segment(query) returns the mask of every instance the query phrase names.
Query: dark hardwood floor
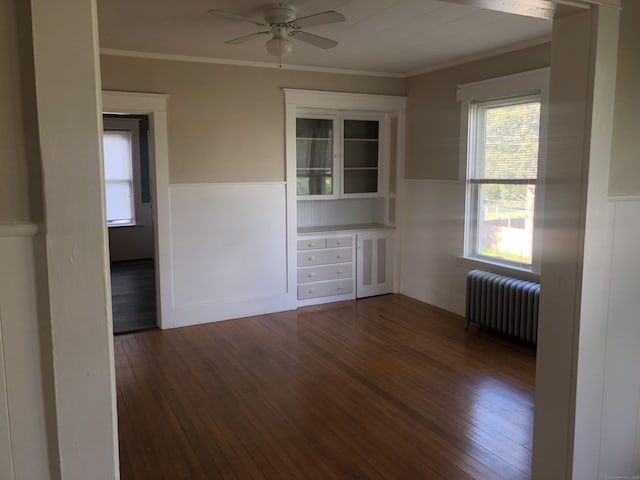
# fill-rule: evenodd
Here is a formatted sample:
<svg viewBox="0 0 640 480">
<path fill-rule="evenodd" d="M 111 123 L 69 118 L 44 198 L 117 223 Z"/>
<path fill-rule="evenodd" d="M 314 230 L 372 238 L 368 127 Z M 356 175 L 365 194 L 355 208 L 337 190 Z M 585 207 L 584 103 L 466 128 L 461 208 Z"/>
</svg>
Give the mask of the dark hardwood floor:
<svg viewBox="0 0 640 480">
<path fill-rule="evenodd" d="M 157 324 L 156 315 L 155 279 L 153 259 L 117 262 L 111 262 L 111 279 L 113 322 L 113 329 L 115 334 L 155 328 Z"/>
<path fill-rule="evenodd" d="M 484 333 L 464 332 L 462 319 L 403 296 L 389 295 L 168 331 L 153 330 L 115 337 L 121 473 L 123 480 L 160 479 L 523 479 L 530 478 L 535 355 L 533 350 Z"/>
</svg>

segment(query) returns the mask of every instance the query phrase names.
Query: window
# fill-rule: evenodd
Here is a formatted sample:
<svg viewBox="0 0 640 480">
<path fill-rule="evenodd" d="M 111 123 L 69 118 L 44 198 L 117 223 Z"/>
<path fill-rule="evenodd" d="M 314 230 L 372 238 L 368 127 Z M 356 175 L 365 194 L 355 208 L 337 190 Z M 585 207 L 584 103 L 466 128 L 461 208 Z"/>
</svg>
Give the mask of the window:
<svg viewBox="0 0 640 480">
<path fill-rule="evenodd" d="M 536 199 L 540 189 L 538 184 L 541 122 L 541 110 L 543 103 L 543 88 L 532 89 L 529 81 L 524 95 L 500 96 L 499 90 L 493 91 L 483 82 L 484 98 L 474 99 L 470 94 L 464 108 L 467 117 L 466 168 L 465 257 L 534 271 L 538 271 L 536 249 L 536 225 L 540 206 Z"/>
<path fill-rule="evenodd" d="M 105 130 L 103 135 L 104 151 L 106 210 L 108 225 L 130 225 L 135 224 L 135 209 L 132 152 L 132 136 L 131 131 Z"/>
<path fill-rule="evenodd" d="M 137 225 L 137 214 L 140 210 L 144 194 L 140 187 L 140 151 L 141 147 L 140 138 L 140 119 L 123 117 L 105 116 L 103 121 L 104 125 L 103 140 L 105 191 L 107 226 L 112 227 Z"/>
</svg>

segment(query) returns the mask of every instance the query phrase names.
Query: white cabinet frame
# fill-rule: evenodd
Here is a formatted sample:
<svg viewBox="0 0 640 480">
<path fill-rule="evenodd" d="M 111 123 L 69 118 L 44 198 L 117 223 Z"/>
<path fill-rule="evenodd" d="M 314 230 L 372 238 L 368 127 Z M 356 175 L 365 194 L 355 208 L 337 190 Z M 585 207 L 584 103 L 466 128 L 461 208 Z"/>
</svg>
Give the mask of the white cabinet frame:
<svg viewBox="0 0 640 480">
<path fill-rule="evenodd" d="M 356 234 L 356 298 L 360 298 L 388 293 L 394 291 L 394 241 L 395 231 L 370 231 Z"/>
<path fill-rule="evenodd" d="M 284 88 L 285 102 L 285 131 L 286 143 L 285 147 L 286 163 L 287 211 L 288 292 L 291 302 L 295 305 L 297 293 L 297 265 L 296 260 L 297 222 L 296 167 L 296 117 L 300 111 L 312 109 L 321 109 L 358 114 L 373 113 L 386 114 L 397 118 L 397 137 L 395 157 L 398 168 L 396 176 L 398 182 L 402 177 L 402 166 L 404 162 L 404 135 L 406 96 L 362 94 Z M 384 186 L 384 191 L 387 192 L 387 178 L 383 178 L 381 182 Z M 388 210 L 387 204 L 384 211 Z"/>
<path fill-rule="evenodd" d="M 341 140 L 341 119 L 339 115 L 334 112 L 309 109 L 298 111 L 296 118 L 312 119 L 331 120 L 333 124 L 332 147 L 332 175 L 333 193 L 328 195 L 317 194 L 311 195 L 302 195 L 298 198 L 306 200 L 327 200 L 340 198 L 342 187 L 341 183 L 342 177 L 340 173 L 341 167 L 340 157 L 341 147 L 339 143 Z M 294 151 L 295 173 L 293 178 L 297 183 L 297 147 L 294 145 Z M 297 128 L 294 121 L 294 129 L 293 134 L 297 143 Z M 297 194 L 297 184 L 296 186 L 296 196 Z"/>
</svg>

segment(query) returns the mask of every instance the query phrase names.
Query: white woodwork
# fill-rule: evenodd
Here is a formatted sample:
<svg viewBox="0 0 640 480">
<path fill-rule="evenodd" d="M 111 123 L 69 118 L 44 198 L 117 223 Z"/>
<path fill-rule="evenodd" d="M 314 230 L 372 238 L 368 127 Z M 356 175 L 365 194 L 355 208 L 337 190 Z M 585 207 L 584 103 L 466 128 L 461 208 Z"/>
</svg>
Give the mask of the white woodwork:
<svg viewBox="0 0 640 480">
<path fill-rule="evenodd" d="M 399 233 L 401 244 L 398 248 L 402 252 L 401 261 L 400 293 L 460 315 L 464 315 L 465 287 L 466 272 L 471 269 L 462 267 L 454 260 L 463 251 L 464 235 L 465 184 L 461 182 L 453 181 L 412 180 L 400 182 L 400 197 L 403 206 Z"/>
<path fill-rule="evenodd" d="M 156 306 L 158 326 L 164 329 L 164 316 L 171 303 L 172 279 L 171 274 L 169 196 L 169 166 L 167 108 L 168 95 L 132 92 L 102 91 L 102 107 L 104 112 L 111 112 L 137 114 L 145 114 L 149 116 L 149 156 L 153 159 L 150 179 L 153 202 L 152 217 L 154 241 L 154 252 L 156 283 Z"/>
<path fill-rule="evenodd" d="M 285 186 L 282 182 L 266 183 L 176 184 L 170 186 L 170 206 L 171 282 L 173 286 L 170 304 L 163 327 L 170 328 L 286 310 L 296 307 L 289 300 L 287 282 L 287 227 L 285 203 Z"/>
<path fill-rule="evenodd" d="M 317 110 L 305 110 L 304 113 L 298 112 L 295 119 L 318 120 L 324 120 L 331 121 L 332 126 L 331 129 L 332 134 L 331 137 L 322 138 L 314 137 L 309 138 L 305 137 L 299 137 L 299 132 L 297 126 L 297 121 L 294 133 L 296 144 L 295 157 L 296 155 L 296 183 L 297 185 L 298 162 L 297 163 L 298 147 L 298 142 L 331 142 L 331 152 L 332 192 L 328 194 L 311 193 L 307 195 L 298 194 L 298 199 L 311 200 L 330 200 L 339 198 L 340 196 L 342 177 L 340 170 L 341 142 L 341 123 L 339 115 L 333 111 Z"/>
<path fill-rule="evenodd" d="M 534 213 L 534 224 L 531 271 L 536 275 L 540 273 L 543 216 L 544 212 L 544 197 L 546 178 L 546 160 L 549 108 L 549 79 L 550 69 L 549 67 L 458 85 L 457 90 L 457 99 L 461 104 L 460 125 L 459 173 L 459 181 L 466 181 L 469 170 L 474 162 L 469 163 L 470 159 L 475 153 L 475 140 L 476 120 L 473 114 L 473 103 L 509 97 L 539 94 L 541 103 L 539 137 L 539 152 Z M 464 255 L 470 257 L 475 218 L 468 216 L 465 232 L 465 248 Z M 473 194 L 466 192 L 467 211 L 471 212 L 475 210 Z M 510 266 L 508 262 L 502 262 L 506 266 Z"/>
<path fill-rule="evenodd" d="M 361 233 L 356 234 L 357 253 L 356 260 L 356 294 L 357 298 L 383 294 L 392 292 L 394 275 L 393 270 L 393 264 L 394 250 L 393 245 L 394 231 L 388 230 L 379 232 Z"/>
<path fill-rule="evenodd" d="M 300 252 L 298 254 L 298 266 L 324 265 L 325 264 L 339 263 L 352 262 L 352 248 L 340 248 L 338 249 L 330 249 L 318 251 Z"/>
<path fill-rule="evenodd" d="M 393 292 L 395 283 L 394 255 L 396 251 L 393 240 L 396 230 L 380 225 L 366 225 L 330 226 L 301 229 L 298 242 L 299 248 L 297 255 L 298 306 L 352 299 L 358 297 L 362 297 Z M 364 257 L 361 250 L 370 252 L 368 257 Z M 366 275 L 370 275 L 371 281 L 363 281 Z M 349 281 L 352 287 L 344 288 Z M 308 245 L 315 245 L 316 249 L 311 249 Z M 368 245 L 361 249 L 363 243 Z"/>
<path fill-rule="evenodd" d="M 536 380 L 532 480 L 556 478 L 598 479 L 602 428 L 609 284 L 611 269 L 611 231 L 607 214 L 608 179 L 611 150 L 616 71 L 619 12 L 613 9 L 596 7 L 583 13 L 561 17 L 554 20 L 551 53 L 549 136 L 548 140 L 543 233 L 541 290 L 536 363 Z"/>
<path fill-rule="evenodd" d="M 388 176 L 387 171 L 389 163 L 389 147 L 390 141 L 388 137 L 390 131 L 389 124 L 390 120 L 388 115 L 384 115 L 372 113 L 345 113 L 340 116 L 341 129 L 340 127 L 340 144 L 341 148 L 339 157 L 340 161 L 340 170 L 341 179 L 339 183 L 340 187 L 340 198 L 362 198 L 384 196 L 387 191 L 387 180 Z M 346 158 L 347 145 L 350 143 L 365 143 L 372 142 L 377 144 L 377 159 L 375 168 L 377 175 L 377 183 L 375 192 L 357 192 L 347 193 L 345 187 L 346 183 L 345 179 L 348 171 L 364 173 L 367 170 L 354 170 L 346 164 Z M 349 138 L 346 133 L 344 123 L 351 120 L 355 120 L 374 121 L 378 123 L 378 137 L 376 140 L 356 138 Z"/>
<path fill-rule="evenodd" d="M 38 315 L 37 283 L 34 257 L 35 241 L 42 243 L 42 237 L 32 237 L 38 230 L 35 224 L 0 224 L 0 478 L 10 480 L 35 479 L 48 479 L 50 474 L 49 467 L 49 452 L 47 446 L 47 420 L 45 414 L 45 385 L 50 386 L 49 382 L 44 380 L 41 342 L 46 340 L 46 334 L 41 331 Z"/>
<path fill-rule="evenodd" d="M 296 118 L 305 119 L 324 119 L 333 121 L 333 130 L 332 142 L 333 152 L 332 175 L 333 192 L 329 194 L 320 194 L 298 195 L 298 200 L 311 201 L 379 197 L 384 196 L 387 190 L 387 171 L 389 163 L 389 145 L 390 119 L 389 115 L 364 111 L 352 112 L 335 109 L 310 109 L 301 107 L 296 109 Z M 369 169 L 377 171 L 375 192 L 363 192 L 345 192 L 346 176 L 348 172 L 362 175 L 367 173 L 367 168 L 355 168 L 346 164 L 347 145 L 354 145 L 371 142 L 377 143 L 377 154 Z M 377 121 L 378 126 L 376 139 L 348 138 L 345 129 L 345 121 Z M 297 136 L 297 128 L 296 127 L 296 143 L 302 139 Z"/>
<path fill-rule="evenodd" d="M 610 203 L 609 214 L 612 219 L 612 230 L 611 273 L 606 330 L 606 353 L 604 365 L 604 380 L 602 412 L 602 431 L 600 441 L 600 469 L 598 478 L 634 478 L 640 475 L 640 376 L 632 372 L 640 363 L 640 349 L 638 345 L 640 337 L 640 298 L 638 284 L 638 273 L 640 269 L 640 257 L 637 252 L 640 241 L 640 199 L 619 198 Z"/>
<path fill-rule="evenodd" d="M 372 223 L 385 224 L 385 215 L 384 198 L 380 197 L 370 197 L 368 198 L 357 198 L 330 200 L 298 200 L 297 205 L 297 222 L 298 228 L 332 225 L 342 225 Z"/>
<path fill-rule="evenodd" d="M 386 158 L 390 155 L 391 144 L 389 138 L 391 130 L 388 124 L 393 121 L 393 131 L 395 142 L 393 155 L 396 168 L 400 169 L 404 162 L 404 142 L 406 97 L 398 96 L 362 94 L 294 89 L 285 88 L 285 117 L 287 200 L 286 204 L 288 236 L 287 273 L 288 283 L 292 285 L 297 277 L 296 266 L 300 266 L 297 260 L 297 245 L 294 236 L 299 228 L 312 228 L 325 225 L 328 233 L 334 225 L 344 225 L 343 230 L 348 230 L 348 225 L 354 224 L 387 223 L 389 210 L 385 197 L 356 198 L 322 201 L 297 201 L 296 186 L 296 119 L 299 114 L 311 111 L 358 116 L 378 115 L 384 125 L 380 133 L 383 141 L 380 150 L 385 158 L 380 160 L 379 181 L 380 192 L 387 192 L 389 178 L 402 178 L 395 175 L 389 175 L 387 171 L 389 163 Z M 348 294 L 330 297 L 321 300 L 335 301 L 353 298 L 353 292 Z M 310 304 L 308 301 L 298 301 L 298 305 Z"/>
<path fill-rule="evenodd" d="M 332 296 L 349 294 L 353 292 L 353 279 L 344 279 L 342 280 L 328 281 L 319 283 L 303 284 L 298 286 L 298 299 L 303 300 L 321 297 L 330 297 Z"/>
<path fill-rule="evenodd" d="M 7 397 L 7 388 L 5 371 L 6 367 L 4 360 L 4 338 L 2 330 L 2 325 L 3 321 L 2 314 L 2 310 L 0 310 L 0 477 L 9 480 L 15 480 L 13 459 L 12 448 L 9 412 Z"/>
<path fill-rule="evenodd" d="M 324 248 L 326 247 L 326 238 L 314 238 L 312 239 L 303 239 L 297 241 L 297 246 L 298 250 L 310 250 Z"/>
<path fill-rule="evenodd" d="M 348 263 L 318 266 L 304 267 L 298 268 L 298 284 L 304 283 L 345 278 L 350 278 L 353 274 L 352 262 Z"/>
<path fill-rule="evenodd" d="M 115 378 L 105 207 L 104 203 L 101 122 L 100 74 L 96 0 L 69 0 L 63 8 L 47 0 L 31 0 L 31 25 L 24 26 L 33 37 L 33 67 L 35 75 L 35 97 L 25 90 L 27 101 L 35 101 L 37 110 L 45 228 L 45 249 L 35 265 L 43 270 L 42 306 L 39 330 L 44 335 L 49 334 L 48 341 L 42 342 L 43 361 L 40 367 L 55 385 L 46 385 L 45 404 L 51 416 L 48 420 L 48 450 L 53 457 L 46 473 L 22 476 L 31 479 L 63 478 L 67 480 L 85 479 L 89 475 L 95 478 L 114 479 L 119 475 Z M 23 452 L 30 456 L 35 446 L 25 444 Z"/>
<path fill-rule="evenodd" d="M 354 298 L 355 287 L 354 282 L 355 273 L 354 262 L 354 247 L 353 235 L 342 232 L 338 234 L 327 232 L 316 232 L 311 236 L 300 236 L 298 241 L 299 249 L 297 256 L 297 305 L 299 306 L 345 300 Z M 316 249 L 310 249 L 309 245 L 314 245 Z"/>
<path fill-rule="evenodd" d="M 326 244 L 327 248 L 353 246 L 353 236 L 346 236 L 344 237 L 330 237 L 326 239 Z"/>
</svg>

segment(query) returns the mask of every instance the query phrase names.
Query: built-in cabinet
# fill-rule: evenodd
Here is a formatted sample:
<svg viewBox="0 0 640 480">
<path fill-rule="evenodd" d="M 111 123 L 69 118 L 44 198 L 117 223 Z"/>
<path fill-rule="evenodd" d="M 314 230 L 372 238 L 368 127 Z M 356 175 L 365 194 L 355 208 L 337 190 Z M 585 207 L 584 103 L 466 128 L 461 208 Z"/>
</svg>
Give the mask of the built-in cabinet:
<svg viewBox="0 0 640 480">
<path fill-rule="evenodd" d="M 288 208 L 297 214 L 289 216 L 289 223 L 296 225 L 293 242 L 289 244 L 293 251 L 289 258 L 293 266 L 288 277 L 297 287 L 297 302 L 298 306 L 378 295 L 394 291 L 395 217 L 397 168 L 403 152 L 404 114 L 405 97 L 353 94 L 285 89 L 286 113 Z"/>
<path fill-rule="evenodd" d="M 352 235 L 334 236 L 324 236 L 302 237 L 298 240 L 297 266 L 298 300 L 306 300 L 324 297 L 347 296 L 343 299 L 351 298 L 355 288 L 354 281 L 355 276 L 353 247 L 354 239 Z"/>
<path fill-rule="evenodd" d="M 333 113 L 320 109 L 309 109 L 298 112 L 296 119 L 296 193 L 298 197 L 307 200 L 341 199 L 371 197 L 385 195 L 385 180 L 386 151 L 385 139 L 387 120 L 384 115 L 378 114 Z"/>
<path fill-rule="evenodd" d="M 355 230 L 336 231 L 339 227 L 334 227 L 332 232 L 312 232 L 299 234 L 297 244 L 297 289 L 299 304 L 304 305 L 359 298 L 393 292 L 393 248 L 394 228 L 366 226 L 354 226 Z"/>
<path fill-rule="evenodd" d="M 356 260 L 357 294 L 358 298 L 389 293 L 393 291 L 393 231 L 369 231 L 356 235 Z"/>
</svg>

